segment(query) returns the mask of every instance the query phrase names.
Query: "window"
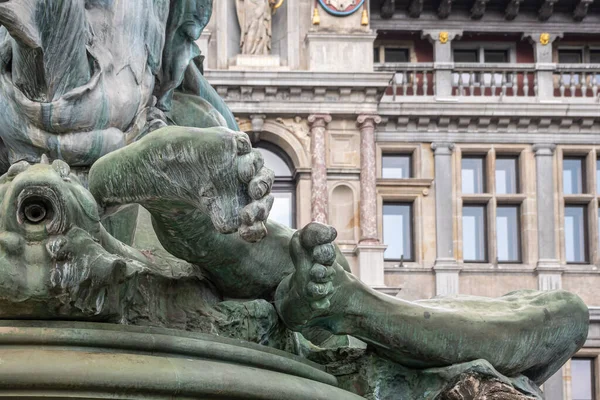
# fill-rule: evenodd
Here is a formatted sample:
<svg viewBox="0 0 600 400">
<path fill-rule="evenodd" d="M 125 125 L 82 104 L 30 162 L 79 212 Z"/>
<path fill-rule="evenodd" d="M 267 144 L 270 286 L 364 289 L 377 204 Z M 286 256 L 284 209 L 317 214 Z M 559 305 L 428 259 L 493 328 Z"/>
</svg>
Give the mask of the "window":
<svg viewBox="0 0 600 400">
<path fill-rule="evenodd" d="M 496 192 L 498 194 L 513 194 L 518 193 L 518 157 L 497 157 L 496 160 L 495 176 Z"/>
<path fill-rule="evenodd" d="M 384 254 L 385 260 L 399 260 L 410 261 L 414 260 L 413 253 L 413 216 L 412 203 L 383 203 L 383 241 L 388 246 Z"/>
<path fill-rule="evenodd" d="M 584 177 L 585 173 L 584 168 L 585 159 L 580 157 L 565 157 L 563 160 L 563 191 L 565 195 L 580 194 L 584 193 L 585 189 L 584 184 Z"/>
<path fill-rule="evenodd" d="M 463 227 L 463 258 L 465 262 L 487 262 L 486 227 L 486 206 L 482 205 L 465 205 L 463 209 L 462 223 Z"/>
<path fill-rule="evenodd" d="M 558 62 L 562 64 L 578 64 L 583 62 L 583 49 L 558 49 Z"/>
<path fill-rule="evenodd" d="M 477 49 L 455 49 L 453 53 L 454 63 L 479 63 L 479 53 Z"/>
<path fill-rule="evenodd" d="M 586 213 L 587 207 L 580 205 L 566 205 L 564 214 L 564 229 L 565 241 L 566 259 L 567 263 L 584 263 L 588 261 L 587 246 L 587 238 Z"/>
<path fill-rule="evenodd" d="M 293 176 L 293 170 L 291 161 L 285 152 L 278 147 L 268 142 L 259 142 L 254 146 L 262 155 L 264 159 L 265 165 L 275 173 L 275 181 L 273 185 L 271 193 L 275 199 L 269 216 L 269 220 L 277 222 L 291 228 L 295 228 L 295 182 Z"/>
<path fill-rule="evenodd" d="M 571 361 L 571 378 L 572 400 L 595 400 L 594 391 L 594 360 L 585 358 L 573 358 Z"/>
<path fill-rule="evenodd" d="M 497 258 L 498 262 L 515 263 L 521 261 L 520 236 L 520 207 L 512 205 L 497 206 L 496 213 L 496 227 L 497 249 Z"/>
<path fill-rule="evenodd" d="M 485 157 L 477 156 L 467 156 L 462 158 L 461 172 L 462 182 L 462 190 L 463 194 L 468 194 L 485 193 Z"/>
<path fill-rule="evenodd" d="M 412 159 L 411 155 L 404 155 L 386 154 L 382 154 L 382 179 L 406 179 L 412 177 Z"/>
<path fill-rule="evenodd" d="M 374 63 L 406 63 L 410 62 L 410 50 L 407 48 L 396 47 L 390 46 L 375 46 L 374 49 Z"/>
<path fill-rule="evenodd" d="M 591 49 L 590 52 L 590 63 L 595 64 L 600 64 L 600 49 Z"/>
<path fill-rule="evenodd" d="M 509 61 L 509 55 L 508 50 L 498 50 L 484 49 L 484 62 L 487 63 L 508 63 Z"/>
</svg>

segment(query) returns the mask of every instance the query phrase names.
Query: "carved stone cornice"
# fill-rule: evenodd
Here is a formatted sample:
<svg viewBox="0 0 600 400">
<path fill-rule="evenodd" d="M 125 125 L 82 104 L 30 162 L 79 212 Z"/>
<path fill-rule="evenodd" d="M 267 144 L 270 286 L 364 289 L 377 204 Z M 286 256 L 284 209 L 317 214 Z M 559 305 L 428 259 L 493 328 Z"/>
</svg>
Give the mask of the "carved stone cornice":
<svg viewBox="0 0 600 400">
<path fill-rule="evenodd" d="M 380 11 L 381 18 L 388 19 L 392 18 L 395 12 L 395 0 L 383 0 L 381 4 Z"/>
<path fill-rule="evenodd" d="M 443 19 L 445 19 L 449 17 L 451 12 L 452 4 L 452 0 L 441 0 L 439 6 L 437 10 L 437 14 L 438 18 Z"/>
<path fill-rule="evenodd" d="M 419 18 L 423 10 L 423 8 L 424 0 L 411 0 L 410 3 L 408 10 L 408 16 L 411 18 Z"/>
<path fill-rule="evenodd" d="M 583 20 L 587 15 L 589 7 L 593 2 L 595 0 L 579 0 L 579 1 L 575 8 L 573 12 L 573 16 L 574 20 L 579 22 Z"/>
<path fill-rule="evenodd" d="M 554 7 L 555 3 L 559 0 L 544 0 L 541 6 L 538 11 L 538 19 L 541 21 L 545 21 L 549 20 L 552 15 L 554 11 Z"/>
<path fill-rule="evenodd" d="M 481 19 L 485 13 L 486 8 L 486 4 L 487 4 L 489 0 L 475 0 L 475 1 L 470 11 L 471 18 L 474 19 Z"/>
<path fill-rule="evenodd" d="M 505 10 L 505 19 L 511 21 L 515 19 L 518 15 L 519 14 L 520 6 L 523 1 L 524 0 L 510 0 Z"/>
</svg>

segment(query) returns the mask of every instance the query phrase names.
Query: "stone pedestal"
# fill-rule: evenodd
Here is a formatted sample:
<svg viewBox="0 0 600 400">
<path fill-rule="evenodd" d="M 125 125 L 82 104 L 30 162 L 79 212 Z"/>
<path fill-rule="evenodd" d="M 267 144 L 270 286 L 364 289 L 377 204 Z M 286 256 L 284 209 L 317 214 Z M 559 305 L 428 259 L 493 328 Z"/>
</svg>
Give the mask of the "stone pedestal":
<svg viewBox="0 0 600 400">
<path fill-rule="evenodd" d="M 385 288 L 384 275 L 384 260 L 383 256 L 387 246 L 379 244 L 359 244 L 356 248 L 356 253 L 358 257 L 358 262 L 359 278 L 366 284 L 376 289 L 381 289 Z"/>
<path fill-rule="evenodd" d="M 362 34 L 343 34 L 319 32 L 307 33 L 306 40 L 308 48 L 309 67 L 309 71 L 335 72 L 373 72 L 373 45 L 376 35 L 368 33 Z"/>
<path fill-rule="evenodd" d="M 321 399 L 358 400 L 362 398 L 338 388 L 336 378 L 325 372 L 323 367 L 286 353 L 255 344 L 208 335 L 172 330 L 118 325 L 68 322 L 26 321 L 0 321 L 0 398 L 139 399 L 166 399 L 179 398 L 304 400 Z"/>
<path fill-rule="evenodd" d="M 246 55 L 240 54 L 231 60 L 229 69 L 234 70 L 245 70 L 249 69 L 258 70 L 269 70 L 288 69 L 282 67 L 280 56 L 276 55 Z"/>
</svg>

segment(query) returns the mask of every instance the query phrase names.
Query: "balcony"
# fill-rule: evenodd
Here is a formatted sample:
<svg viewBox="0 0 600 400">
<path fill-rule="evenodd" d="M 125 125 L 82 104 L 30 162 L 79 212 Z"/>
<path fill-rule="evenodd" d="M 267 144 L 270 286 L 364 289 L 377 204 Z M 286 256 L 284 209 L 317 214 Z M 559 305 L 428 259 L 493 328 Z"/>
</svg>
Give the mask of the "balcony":
<svg viewBox="0 0 600 400">
<path fill-rule="evenodd" d="M 389 72 L 393 74 L 390 84 L 383 97 L 382 102 L 428 101 L 442 100 L 446 101 L 500 103 L 522 102 L 526 103 L 553 102 L 580 103 L 600 103 L 599 89 L 600 85 L 600 64 L 548 64 L 504 63 L 492 64 L 470 63 L 451 63 L 447 64 L 425 63 L 387 63 L 375 65 L 375 70 L 381 72 Z"/>
</svg>

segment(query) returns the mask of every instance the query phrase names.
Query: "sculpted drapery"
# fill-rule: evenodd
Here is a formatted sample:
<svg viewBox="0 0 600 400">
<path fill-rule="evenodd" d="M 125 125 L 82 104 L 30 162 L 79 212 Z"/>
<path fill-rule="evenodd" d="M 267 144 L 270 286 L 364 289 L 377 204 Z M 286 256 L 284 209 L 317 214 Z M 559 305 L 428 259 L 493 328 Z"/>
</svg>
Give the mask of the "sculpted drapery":
<svg viewBox="0 0 600 400">
<path fill-rule="evenodd" d="M 236 9 L 241 32 L 240 46 L 242 55 L 269 55 L 271 50 L 272 28 L 272 17 L 273 11 L 281 5 L 284 1 L 268 0 L 236 0 Z"/>
</svg>

